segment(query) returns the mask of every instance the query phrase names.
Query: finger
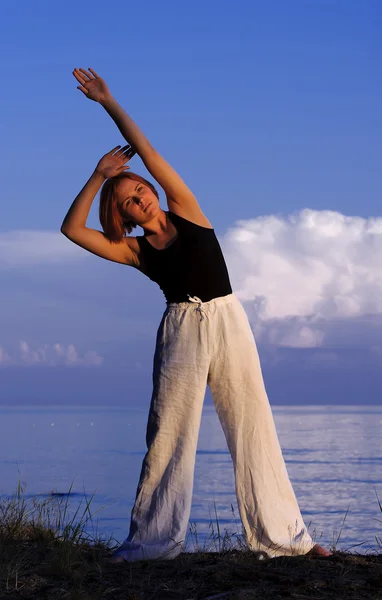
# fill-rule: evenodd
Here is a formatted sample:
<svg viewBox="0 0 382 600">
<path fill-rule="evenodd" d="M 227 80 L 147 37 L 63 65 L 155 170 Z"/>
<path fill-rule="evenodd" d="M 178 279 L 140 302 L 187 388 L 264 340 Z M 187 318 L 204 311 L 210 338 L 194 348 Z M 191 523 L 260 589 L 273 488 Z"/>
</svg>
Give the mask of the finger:
<svg viewBox="0 0 382 600">
<path fill-rule="evenodd" d="M 115 173 L 116 175 L 120 174 L 129 169 L 131 168 L 125 165 L 121 165 L 123 166 L 115 167 Z"/>
<path fill-rule="evenodd" d="M 129 160 L 134 156 L 135 152 L 129 151 L 125 151 L 123 154 L 124 157 Z"/>
<path fill-rule="evenodd" d="M 79 69 L 84 75 L 85 76 L 90 80 L 93 78 L 85 69 L 81 68 Z"/>
<path fill-rule="evenodd" d="M 126 155 L 124 150 L 123 149 L 119 149 L 115 154 L 114 156 L 119 159 L 124 159 Z"/>
<path fill-rule="evenodd" d="M 81 86 L 77 86 L 77 90 L 78 89 L 84 93 L 86 96 L 89 92 L 85 87 Z"/>
<path fill-rule="evenodd" d="M 132 157 L 131 155 L 124 153 L 120 155 L 119 154 L 118 159 L 122 162 L 120 163 L 125 163 L 130 161 Z"/>
<path fill-rule="evenodd" d="M 136 150 L 129 144 L 120 150 L 126 153 L 128 153 L 132 155 L 136 153 Z"/>
<path fill-rule="evenodd" d="M 84 84 L 86 81 L 84 77 L 75 70 L 73 72 L 74 77 L 76 78 L 79 83 Z"/>
<path fill-rule="evenodd" d="M 108 154 L 114 154 L 120 147 L 120 145 L 117 146 L 111 150 Z"/>
<path fill-rule="evenodd" d="M 129 151 L 130 147 L 130 145 L 128 145 L 123 147 L 118 151 L 117 155 L 119 156 L 122 156 L 124 153 Z"/>
<path fill-rule="evenodd" d="M 92 74 L 95 78 L 101 78 L 93 69 L 89 67 L 88 69 Z"/>
</svg>

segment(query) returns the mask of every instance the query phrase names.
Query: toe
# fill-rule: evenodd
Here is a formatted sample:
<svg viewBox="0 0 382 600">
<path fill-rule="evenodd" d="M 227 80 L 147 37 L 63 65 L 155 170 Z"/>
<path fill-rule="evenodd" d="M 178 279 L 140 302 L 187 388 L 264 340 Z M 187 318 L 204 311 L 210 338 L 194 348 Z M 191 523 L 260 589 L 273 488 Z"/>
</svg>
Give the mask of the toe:
<svg viewBox="0 0 382 600">
<path fill-rule="evenodd" d="M 120 555 L 116 555 L 108 558 L 103 561 L 107 564 L 117 564 L 126 562 L 124 558 Z"/>
<path fill-rule="evenodd" d="M 315 544 L 311 550 L 306 554 L 309 556 L 330 556 L 332 553 L 327 550 L 318 544 Z"/>
</svg>

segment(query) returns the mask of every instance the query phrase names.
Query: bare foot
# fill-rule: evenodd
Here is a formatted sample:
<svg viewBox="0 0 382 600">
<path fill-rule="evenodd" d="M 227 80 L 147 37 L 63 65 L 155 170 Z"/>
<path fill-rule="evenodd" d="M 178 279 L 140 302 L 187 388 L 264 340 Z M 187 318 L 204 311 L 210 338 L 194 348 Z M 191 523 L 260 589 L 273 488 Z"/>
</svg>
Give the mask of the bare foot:
<svg viewBox="0 0 382 600">
<path fill-rule="evenodd" d="M 126 562 L 124 558 L 120 555 L 116 555 L 105 559 L 104 562 L 106 564 L 117 564 L 121 563 Z"/>
<path fill-rule="evenodd" d="M 308 556 L 323 556 L 327 557 L 333 554 L 318 544 L 315 544 L 311 550 L 305 555 Z"/>
</svg>

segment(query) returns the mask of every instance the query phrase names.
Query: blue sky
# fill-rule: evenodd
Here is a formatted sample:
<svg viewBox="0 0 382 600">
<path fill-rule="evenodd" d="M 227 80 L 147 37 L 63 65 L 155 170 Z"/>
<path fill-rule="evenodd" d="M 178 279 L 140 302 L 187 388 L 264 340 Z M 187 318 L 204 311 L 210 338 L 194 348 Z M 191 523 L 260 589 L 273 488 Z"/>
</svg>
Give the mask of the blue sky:
<svg viewBox="0 0 382 600">
<path fill-rule="evenodd" d="M 380 399 L 382 284 L 380 269 L 382 254 L 381 185 L 382 81 L 380 76 L 382 8 L 378 1 L 353 2 L 348 0 L 200 2 L 189 4 L 172 1 L 125 3 L 118 7 L 101 2 L 29 3 L 9 5 L 3 11 L 0 27 L 2 94 L 2 218 L 0 222 L 0 403 L 38 401 L 49 404 L 59 401 L 74 403 L 148 403 L 156 329 L 165 305 L 159 288 L 131 269 L 99 259 L 72 245 L 58 231 L 72 201 L 101 156 L 123 139 L 101 107 L 85 99 L 71 74 L 74 67 L 92 67 L 105 78 L 114 95 L 195 192 L 223 247 L 234 288 L 244 304 L 257 338 L 271 403 L 375 403 Z M 88 224 L 99 229 L 96 200 Z M 133 159 L 131 169 L 147 175 L 138 158 Z"/>
</svg>

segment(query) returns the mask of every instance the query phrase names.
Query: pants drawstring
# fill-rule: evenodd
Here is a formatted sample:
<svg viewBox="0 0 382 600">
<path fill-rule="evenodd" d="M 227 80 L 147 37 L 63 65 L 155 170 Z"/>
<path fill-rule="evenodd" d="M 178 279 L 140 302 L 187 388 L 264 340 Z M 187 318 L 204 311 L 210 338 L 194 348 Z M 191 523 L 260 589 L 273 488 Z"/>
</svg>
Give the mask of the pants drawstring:
<svg viewBox="0 0 382 600">
<path fill-rule="evenodd" d="M 193 297 L 188 294 L 187 293 L 188 300 L 191 302 L 197 303 L 198 305 L 196 309 L 197 310 L 199 311 L 201 317 L 200 320 L 202 321 L 204 318 L 205 312 L 203 307 L 203 303 L 201 299 L 196 296 Z"/>
</svg>

